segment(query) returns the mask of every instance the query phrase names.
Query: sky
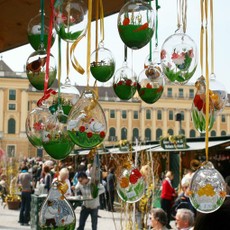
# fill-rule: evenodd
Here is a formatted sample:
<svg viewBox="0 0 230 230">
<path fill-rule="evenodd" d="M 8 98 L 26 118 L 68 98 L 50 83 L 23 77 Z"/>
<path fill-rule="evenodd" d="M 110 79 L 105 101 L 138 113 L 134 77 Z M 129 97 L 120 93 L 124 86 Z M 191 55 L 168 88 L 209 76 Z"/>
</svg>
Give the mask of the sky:
<svg viewBox="0 0 230 230">
<path fill-rule="evenodd" d="M 214 72 L 216 76 L 216 80 L 223 84 L 227 92 L 230 93 L 230 75 L 227 69 L 230 64 L 230 13 L 229 15 L 230 4 L 230 0 L 220 0 L 222 1 L 213 0 L 214 4 Z M 160 51 L 162 45 L 167 38 L 175 33 L 177 26 L 177 0 L 157 0 L 160 7 L 158 11 L 158 46 Z M 116 70 L 122 67 L 124 60 L 124 45 L 119 36 L 117 28 L 117 23 L 118 13 L 112 16 L 106 17 L 104 21 L 104 28 L 105 37 L 103 46 L 111 51 L 116 63 Z M 198 52 L 200 48 L 200 28 L 201 24 L 200 9 L 200 0 L 188 0 L 187 17 L 187 27 L 186 34 L 194 40 L 197 46 Z M 28 44 L 18 48 L 1 53 L 2 58 L 13 71 L 18 72 L 22 72 L 28 58 L 34 51 L 32 47 Z M 128 49 L 128 66 L 133 68 L 138 76 L 144 68 L 144 63 L 146 58 L 149 54 L 149 45 L 137 50 Z M 76 49 L 76 57 L 84 69 L 86 65 L 86 48 L 87 40 L 85 37 L 79 44 Z M 70 79 L 73 84 L 82 85 L 86 85 L 87 81 L 86 74 L 82 75 L 76 72 L 70 63 Z M 65 54 L 66 50 L 66 42 L 62 41 L 62 68 L 61 81 L 64 82 L 66 77 L 66 58 Z M 188 83 L 193 84 L 200 76 L 200 62 L 198 58 L 198 64 L 197 69 L 194 75 Z M 58 60 L 57 38 L 51 50 L 51 54 Z M 93 22 L 91 36 L 95 37 L 94 24 Z M 94 43 L 92 40 L 91 53 L 95 50 Z M 90 85 L 94 83 L 94 78 L 90 76 Z M 112 79 L 104 85 L 111 85 Z M 210 61 L 209 57 L 209 68 L 211 71 Z M 152 39 L 154 45 L 154 41 L 155 33 Z"/>
</svg>

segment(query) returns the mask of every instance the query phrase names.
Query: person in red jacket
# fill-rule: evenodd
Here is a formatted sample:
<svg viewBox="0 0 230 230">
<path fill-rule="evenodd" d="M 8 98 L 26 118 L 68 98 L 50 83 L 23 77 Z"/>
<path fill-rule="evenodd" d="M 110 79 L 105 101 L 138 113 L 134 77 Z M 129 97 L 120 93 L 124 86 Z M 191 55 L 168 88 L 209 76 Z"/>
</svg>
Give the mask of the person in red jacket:
<svg viewBox="0 0 230 230">
<path fill-rule="evenodd" d="M 174 176 L 172 171 L 168 171 L 165 176 L 165 178 L 162 183 L 161 198 L 161 207 L 167 214 L 168 221 L 167 228 L 171 229 L 170 223 L 171 213 L 171 208 L 173 204 L 174 199 L 176 196 L 176 192 L 171 183 L 172 179 L 173 181 Z"/>
</svg>

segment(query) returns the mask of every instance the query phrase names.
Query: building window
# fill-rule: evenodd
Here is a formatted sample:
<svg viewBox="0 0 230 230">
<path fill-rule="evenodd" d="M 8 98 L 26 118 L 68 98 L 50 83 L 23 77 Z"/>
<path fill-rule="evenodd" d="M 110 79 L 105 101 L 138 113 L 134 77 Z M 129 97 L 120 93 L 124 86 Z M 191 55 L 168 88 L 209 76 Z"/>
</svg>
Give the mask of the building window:
<svg viewBox="0 0 230 230">
<path fill-rule="evenodd" d="M 184 92 L 182 88 L 179 88 L 179 97 L 182 98 L 184 97 Z"/>
<path fill-rule="evenodd" d="M 110 110 L 110 118 L 115 118 L 115 110 Z"/>
<path fill-rule="evenodd" d="M 133 117 L 134 119 L 138 119 L 138 111 L 133 111 Z"/>
<path fill-rule="evenodd" d="M 172 88 L 168 88 L 167 91 L 167 95 L 168 97 L 172 97 Z"/>
<path fill-rule="evenodd" d="M 211 132 L 211 136 L 215 137 L 216 135 L 216 131 L 212 130 Z"/>
<path fill-rule="evenodd" d="M 136 141 L 136 139 L 139 140 L 139 130 L 136 128 L 134 128 L 133 131 L 133 141 Z"/>
<path fill-rule="evenodd" d="M 180 112 L 181 116 L 181 121 L 184 121 L 184 111 L 182 111 Z"/>
<path fill-rule="evenodd" d="M 225 115 L 221 115 L 221 122 L 226 122 Z"/>
<path fill-rule="evenodd" d="M 109 141 L 116 141 L 116 131 L 114 127 L 111 127 L 109 130 Z"/>
<path fill-rule="evenodd" d="M 121 139 L 123 140 L 127 140 L 127 129 L 126 128 L 122 128 L 121 131 Z"/>
<path fill-rule="evenodd" d="M 147 121 L 149 119 L 151 119 L 151 110 L 147 109 L 146 112 L 146 117 Z"/>
<path fill-rule="evenodd" d="M 157 110 L 157 118 L 158 120 L 162 120 L 162 111 L 161 110 Z"/>
<path fill-rule="evenodd" d="M 196 131 L 192 129 L 191 131 L 190 129 L 190 137 L 196 137 Z"/>
<path fill-rule="evenodd" d="M 194 98 L 194 89 L 189 89 L 189 98 Z"/>
<path fill-rule="evenodd" d="M 122 118 L 125 119 L 127 118 L 127 114 L 126 110 L 122 110 Z"/>
<path fill-rule="evenodd" d="M 7 156 L 10 157 L 15 157 L 15 146 L 13 145 L 8 145 L 7 148 Z"/>
<path fill-rule="evenodd" d="M 12 118 L 8 120 L 8 133 L 11 134 L 15 134 L 15 123 L 16 123 L 14 119 Z"/>
<path fill-rule="evenodd" d="M 145 130 L 145 141 L 151 141 L 151 129 L 147 128 Z"/>
<path fill-rule="evenodd" d="M 226 131 L 221 131 L 221 136 L 226 136 Z"/>
<path fill-rule="evenodd" d="M 9 110 L 16 110 L 16 105 L 14 104 L 9 104 L 8 107 Z"/>
<path fill-rule="evenodd" d="M 169 114 L 169 120 L 173 120 L 173 112 L 174 111 L 170 110 L 168 116 Z"/>
<path fill-rule="evenodd" d="M 162 129 L 158 128 L 156 131 L 156 140 L 160 140 L 159 139 L 162 135 Z"/>
<path fill-rule="evenodd" d="M 181 135 L 185 135 L 185 130 L 183 129 L 181 129 L 180 132 Z"/>
<path fill-rule="evenodd" d="M 168 129 L 168 133 L 169 135 L 173 135 L 174 133 L 173 129 Z"/>
<path fill-rule="evenodd" d="M 10 89 L 9 92 L 9 100 L 16 100 L 16 90 Z"/>
</svg>

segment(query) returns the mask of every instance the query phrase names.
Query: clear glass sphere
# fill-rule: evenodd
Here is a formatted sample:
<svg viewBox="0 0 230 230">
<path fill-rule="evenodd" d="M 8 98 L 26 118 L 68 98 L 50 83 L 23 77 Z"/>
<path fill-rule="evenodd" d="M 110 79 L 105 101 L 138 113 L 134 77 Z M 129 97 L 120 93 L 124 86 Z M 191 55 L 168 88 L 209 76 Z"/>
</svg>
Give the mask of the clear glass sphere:
<svg viewBox="0 0 230 230">
<path fill-rule="evenodd" d="M 44 90 L 44 86 L 46 70 L 47 60 L 47 54 L 45 50 L 40 50 L 33 52 L 28 58 L 26 64 L 26 72 L 28 79 L 33 87 L 37 89 L 38 90 Z M 51 86 L 56 78 L 56 73 L 57 73 L 55 60 L 52 54 L 50 54 L 49 71 L 49 75 L 48 88 Z"/>
<path fill-rule="evenodd" d="M 126 46 L 134 50 L 139 49 L 143 47 L 147 44 L 148 44 L 152 37 L 154 33 L 155 27 L 155 18 L 153 10 L 150 4 L 140 0 L 134 0 L 127 2 L 121 9 L 118 15 L 117 25 L 119 34 L 121 39 Z"/>
</svg>

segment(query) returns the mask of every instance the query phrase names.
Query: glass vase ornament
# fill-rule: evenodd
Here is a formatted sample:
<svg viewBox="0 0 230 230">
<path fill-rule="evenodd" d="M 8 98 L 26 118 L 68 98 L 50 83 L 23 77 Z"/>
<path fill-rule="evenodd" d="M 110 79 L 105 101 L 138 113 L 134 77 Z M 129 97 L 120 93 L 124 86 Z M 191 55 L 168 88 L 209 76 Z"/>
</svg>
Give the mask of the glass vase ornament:
<svg viewBox="0 0 230 230">
<path fill-rule="evenodd" d="M 25 123 L 26 133 L 28 139 L 33 146 L 39 149 L 41 149 L 43 148 L 42 141 L 42 133 L 44 129 L 45 125 L 46 122 L 51 115 L 51 114 L 48 107 L 44 102 L 43 105 L 41 107 L 37 107 L 32 110 L 28 115 L 26 119 L 26 125 Z"/>
<path fill-rule="evenodd" d="M 170 82 L 177 84 L 186 84 L 189 80 L 194 74 L 196 70 L 198 61 L 198 57 L 197 48 L 195 42 L 186 34 L 179 31 L 168 37 L 164 42 L 161 49 L 161 63 L 164 74 Z"/>
<path fill-rule="evenodd" d="M 90 70 L 93 77 L 100 82 L 106 82 L 112 78 L 114 74 L 115 70 L 115 61 L 113 56 L 110 50 L 104 47 L 104 43 L 102 42 L 100 42 L 98 47 L 99 48 L 92 52 L 90 59 Z"/>
<path fill-rule="evenodd" d="M 145 192 L 145 184 L 144 179 L 138 168 L 132 167 L 130 168 L 132 169 L 124 169 L 118 179 L 117 188 L 117 192 L 120 198 L 124 201 L 128 203 L 134 203 L 140 200 L 144 194 Z"/>
<path fill-rule="evenodd" d="M 47 54 L 45 50 L 39 49 L 39 50 L 32 53 L 28 58 L 26 64 L 26 72 L 28 79 L 32 86 L 38 90 L 44 90 L 44 86 L 46 70 L 47 61 Z M 51 87 L 51 86 L 56 78 L 56 74 L 57 74 L 55 59 L 52 54 L 50 54 L 49 69 L 49 75 L 48 88 Z"/>
<path fill-rule="evenodd" d="M 207 161 L 196 171 L 192 178 L 190 185 L 189 197 L 192 204 L 197 211 L 204 213 L 210 213 L 216 211 L 223 203 L 225 199 L 226 195 L 226 187 L 225 182 L 221 174 L 216 170 L 211 162 Z"/>
<path fill-rule="evenodd" d="M 119 34 L 121 39 L 126 46 L 132 49 L 136 50 L 141 48 L 148 44 L 152 37 L 154 33 L 155 27 L 155 19 L 154 15 L 153 10 L 150 4 L 149 4 L 144 1 L 138 0 L 132 0 L 128 2 L 121 8 L 121 9 L 118 15 L 117 25 Z"/>
<path fill-rule="evenodd" d="M 202 76 L 196 81 L 195 86 L 197 89 L 196 95 L 195 96 L 193 100 L 191 112 L 192 120 L 194 126 L 197 131 L 201 133 L 205 133 L 206 131 L 206 87 L 205 78 Z M 209 121 L 208 130 L 210 131 L 212 128 L 214 124 L 215 120 L 214 108 L 212 100 L 210 96 L 210 90 L 209 93 Z"/>
<path fill-rule="evenodd" d="M 94 91 L 90 89 L 85 89 L 77 103 L 74 106 L 70 112 L 67 123 L 67 127 L 69 135 L 74 143 L 79 146 L 83 148 L 92 148 L 102 143 L 106 135 L 107 129 L 106 117 L 102 108 L 98 102 L 96 95 Z"/>
<path fill-rule="evenodd" d="M 137 86 L 137 78 L 136 74 L 132 69 L 128 67 L 127 62 L 124 62 L 122 67 L 117 70 L 114 75 L 113 80 L 113 88 L 116 95 L 122 100 L 128 100 L 132 98 L 136 92 Z"/>
<path fill-rule="evenodd" d="M 54 20 L 55 28 L 57 32 L 61 39 L 65 40 L 67 42 L 73 42 L 85 33 L 87 27 L 88 19 L 88 11 L 86 6 L 83 0 L 56 0 L 54 6 Z"/>
<path fill-rule="evenodd" d="M 53 229 L 74 230 L 76 225 L 76 218 L 74 210 L 73 210 L 71 205 L 65 197 L 64 195 L 68 188 L 68 185 L 62 183 L 58 181 L 54 181 L 56 182 L 53 182 L 50 190 L 47 197 L 43 203 L 39 214 L 38 224 L 40 228 L 40 229 L 45 230 Z"/>
<path fill-rule="evenodd" d="M 48 155 L 49 155 L 56 160 L 60 160 L 64 159 L 70 154 L 74 147 L 74 144 L 70 138 L 67 131 L 67 124 L 66 122 L 68 118 L 67 117 L 63 112 L 61 109 L 57 111 L 54 114 L 49 117 L 44 126 L 44 128 L 42 132 L 42 144 L 44 149 Z"/>
<path fill-rule="evenodd" d="M 45 51 L 47 48 L 48 37 L 49 29 L 49 17 L 46 16 L 44 12 L 42 16 L 41 9 L 38 14 L 33 18 L 29 21 L 27 29 L 28 40 L 30 44 L 36 52 L 44 47 Z M 52 30 L 52 34 L 51 45 L 52 46 L 55 40 L 56 34 L 55 30 Z M 42 29 L 42 18 L 43 16 L 44 21 L 44 25 Z M 43 32 L 42 30 L 43 28 Z"/>
</svg>

